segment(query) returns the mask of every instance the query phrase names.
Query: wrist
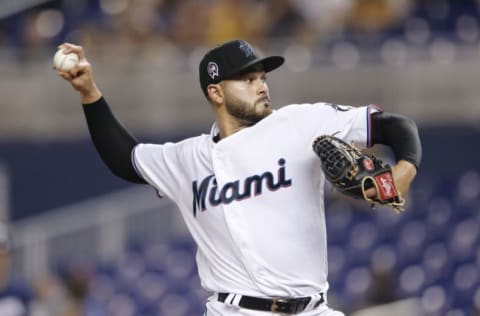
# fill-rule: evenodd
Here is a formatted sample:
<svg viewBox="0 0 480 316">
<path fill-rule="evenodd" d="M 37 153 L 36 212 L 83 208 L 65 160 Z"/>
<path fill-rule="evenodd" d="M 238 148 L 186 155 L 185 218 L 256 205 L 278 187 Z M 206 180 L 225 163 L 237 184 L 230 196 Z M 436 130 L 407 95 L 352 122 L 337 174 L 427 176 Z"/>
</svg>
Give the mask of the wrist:
<svg viewBox="0 0 480 316">
<path fill-rule="evenodd" d="M 408 192 L 411 184 L 416 176 L 417 170 L 414 164 L 408 161 L 404 160 L 399 160 L 396 165 L 392 167 L 392 174 L 394 181 L 396 187 L 401 196 L 405 196 Z"/>
<path fill-rule="evenodd" d="M 417 172 L 417 167 L 412 162 L 405 160 L 400 160 L 396 163 L 395 167 L 411 174 L 413 174 L 413 176 L 415 176 Z"/>
<path fill-rule="evenodd" d="M 97 89 L 99 88 L 94 87 L 94 88 L 88 91 L 82 92 L 80 92 L 81 103 L 84 104 L 90 104 L 95 102 L 99 100 L 102 96 L 101 92 Z"/>
</svg>

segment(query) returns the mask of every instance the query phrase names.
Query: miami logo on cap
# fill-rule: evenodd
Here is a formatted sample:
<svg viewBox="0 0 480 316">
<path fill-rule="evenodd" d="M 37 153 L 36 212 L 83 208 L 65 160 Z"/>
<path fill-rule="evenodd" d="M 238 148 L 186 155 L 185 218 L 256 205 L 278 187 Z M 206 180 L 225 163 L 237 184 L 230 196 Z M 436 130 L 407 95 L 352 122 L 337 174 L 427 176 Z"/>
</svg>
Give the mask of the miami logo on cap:
<svg viewBox="0 0 480 316">
<path fill-rule="evenodd" d="M 209 75 L 212 79 L 213 80 L 214 78 L 219 76 L 219 70 L 218 65 L 214 62 L 209 62 L 207 66 L 207 71 Z"/>
<path fill-rule="evenodd" d="M 250 44 L 244 41 L 240 41 L 240 45 L 239 47 L 245 54 L 247 58 L 252 56 L 254 54 L 254 50 L 253 49 L 250 45 Z"/>
</svg>

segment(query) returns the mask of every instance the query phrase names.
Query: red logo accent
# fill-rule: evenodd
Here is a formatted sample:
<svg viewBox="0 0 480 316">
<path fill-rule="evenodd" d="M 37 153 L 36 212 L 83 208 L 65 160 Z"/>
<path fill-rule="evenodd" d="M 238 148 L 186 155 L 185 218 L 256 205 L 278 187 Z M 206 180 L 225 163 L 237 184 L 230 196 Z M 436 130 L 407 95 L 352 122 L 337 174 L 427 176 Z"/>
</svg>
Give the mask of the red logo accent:
<svg viewBox="0 0 480 316">
<path fill-rule="evenodd" d="M 375 181 L 376 181 L 378 187 L 381 200 L 387 200 L 393 198 L 394 198 L 398 195 L 391 174 L 387 172 L 379 175 L 375 177 Z"/>
<path fill-rule="evenodd" d="M 380 112 L 384 112 L 384 111 L 380 105 L 376 104 L 369 104 L 369 108 L 370 107 L 379 111 Z"/>
<path fill-rule="evenodd" d="M 368 171 L 372 171 L 374 169 L 374 165 L 372 160 L 369 158 L 367 157 L 363 159 L 362 163 L 364 168 Z"/>
</svg>

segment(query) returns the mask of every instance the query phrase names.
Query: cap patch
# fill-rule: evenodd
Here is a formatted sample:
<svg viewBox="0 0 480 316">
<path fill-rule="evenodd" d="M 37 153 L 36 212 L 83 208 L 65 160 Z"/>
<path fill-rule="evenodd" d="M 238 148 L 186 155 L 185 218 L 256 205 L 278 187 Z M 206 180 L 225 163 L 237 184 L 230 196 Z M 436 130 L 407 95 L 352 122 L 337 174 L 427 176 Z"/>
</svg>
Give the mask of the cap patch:
<svg viewBox="0 0 480 316">
<path fill-rule="evenodd" d="M 253 48 L 250 45 L 250 44 L 244 41 L 240 41 L 240 45 L 239 47 L 244 53 L 247 58 L 253 56 L 254 52 Z"/>
<path fill-rule="evenodd" d="M 207 66 L 207 70 L 209 75 L 212 79 L 212 80 L 219 76 L 219 70 L 218 65 L 214 62 L 209 62 Z"/>
</svg>

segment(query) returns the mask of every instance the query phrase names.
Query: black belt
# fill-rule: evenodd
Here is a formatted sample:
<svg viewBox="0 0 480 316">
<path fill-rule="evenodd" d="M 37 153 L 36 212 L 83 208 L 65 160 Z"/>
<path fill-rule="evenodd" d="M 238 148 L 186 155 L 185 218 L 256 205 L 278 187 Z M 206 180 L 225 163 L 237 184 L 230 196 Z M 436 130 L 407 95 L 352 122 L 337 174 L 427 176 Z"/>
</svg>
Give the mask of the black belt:
<svg viewBox="0 0 480 316">
<path fill-rule="evenodd" d="M 310 302 L 311 297 L 287 298 L 262 298 L 247 296 L 242 296 L 237 306 L 244 308 L 253 310 L 264 311 L 268 311 L 289 314 L 297 314 L 302 312 Z M 218 293 L 218 301 L 222 302 L 224 303 L 229 293 Z M 318 307 L 320 304 L 324 303 L 324 296 L 322 292 L 320 295 L 320 300 L 316 303 L 314 307 Z M 233 303 L 231 302 L 225 302 L 228 303 Z"/>
</svg>

